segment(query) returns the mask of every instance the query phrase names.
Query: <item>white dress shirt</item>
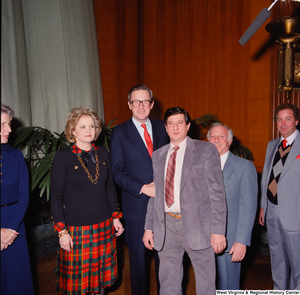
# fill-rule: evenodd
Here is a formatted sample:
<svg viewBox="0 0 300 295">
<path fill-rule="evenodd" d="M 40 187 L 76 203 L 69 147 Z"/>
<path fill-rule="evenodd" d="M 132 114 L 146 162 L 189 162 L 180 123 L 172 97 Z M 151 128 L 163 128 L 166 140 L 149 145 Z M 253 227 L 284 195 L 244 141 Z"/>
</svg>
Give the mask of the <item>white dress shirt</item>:
<svg viewBox="0 0 300 295">
<path fill-rule="evenodd" d="M 288 137 L 286 138 L 287 142 L 286 146 L 287 144 L 287 146 L 292 144 L 299 132 L 300 131 L 296 129 L 295 132 Z M 285 137 L 281 136 L 281 141 L 285 139 L 283 138 Z"/>
<path fill-rule="evenodd" d="M 144 137 L 144 128 L 140 126 L 143 124 L 139 122 L 133 117 L 132 116 L 132 120 L 140 135 L 146 147 L 147 147 L 146 141 Z M 147 129 L 148 132 L 151 138 L 153 144 L 152 126 L 149 117 L 146 122 L 144 124 L 146 125 Z"/>
<path fill-rule="evenodd" d="M 223 171 L 227 158 L 228 158 L 229 150 L 227 152 L 220 156 L 221 166 L 221 170 Z"/>
<path fill-rule="evenodd" d="M 175 214 L 179 214 L 181 212 L 180 209 L 180 189 L 181 175 L 183 163 L 186 147 L 186 137 L 179 145 L 178 144 L 179 148 L 177 151 L 176 160 L 175 172 L 174 181 L 174 202 L 169 208 L 166 204 L 166 202 L 164 198 L 165 208 L 165 212 L 170 212 Z M 166 179 L 167 168 L 170 156 L 174 151 L 173 147 L 175 146 L 171 143 L 170 142 L 170 147 L 168 151 L 165 164 L 165 168 L 164 179 Z"/>
</svg>

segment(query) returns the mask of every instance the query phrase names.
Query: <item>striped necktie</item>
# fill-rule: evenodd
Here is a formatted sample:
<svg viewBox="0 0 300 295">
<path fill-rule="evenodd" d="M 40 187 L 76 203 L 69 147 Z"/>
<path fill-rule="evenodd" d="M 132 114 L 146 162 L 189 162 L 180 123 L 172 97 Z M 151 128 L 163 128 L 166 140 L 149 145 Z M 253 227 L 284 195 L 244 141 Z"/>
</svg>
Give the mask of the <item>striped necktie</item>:
<svg viewBox="0 0 300 295">
<path fill-rule="evenodd" d="M 174 202 L 174 179 L 176 164 L 176 159 L 177 151 L 179 148 L 179 146 L 174 146 L 174 151 L 170 156 L 168 163 L 166 176 L 165 185 L 165 198 L 167 206 L 170 207 Z"/>
</svg>

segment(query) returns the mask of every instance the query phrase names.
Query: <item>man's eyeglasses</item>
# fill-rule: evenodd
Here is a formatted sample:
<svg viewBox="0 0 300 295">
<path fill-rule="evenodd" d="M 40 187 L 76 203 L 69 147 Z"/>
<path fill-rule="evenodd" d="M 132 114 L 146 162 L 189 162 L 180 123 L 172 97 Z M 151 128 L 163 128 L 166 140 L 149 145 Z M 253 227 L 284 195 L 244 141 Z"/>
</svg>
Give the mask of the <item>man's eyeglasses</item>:
<svg viewBox="0 0 300 295">
<path fill-rule="evenodd" d="M 134 100 L 134 101 L 129 102 L 135 107 L 141 106 L 140 105 L 141 102 L 143 106 L 146 107 L 150 106 L 151 102 L 150 100 L 141 100 L 143 101 L 138 100 Z"/>
</svg>

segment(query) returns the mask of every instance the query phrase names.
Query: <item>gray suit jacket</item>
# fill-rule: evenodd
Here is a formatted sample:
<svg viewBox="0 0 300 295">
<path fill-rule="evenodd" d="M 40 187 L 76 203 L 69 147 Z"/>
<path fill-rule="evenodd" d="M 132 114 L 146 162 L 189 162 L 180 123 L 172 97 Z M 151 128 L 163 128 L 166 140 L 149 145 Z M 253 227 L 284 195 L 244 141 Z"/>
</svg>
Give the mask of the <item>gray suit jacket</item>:
<svg viewBox="0 0 300 295">
<path fill-rule="evenodd" d="M 277 188 L 279 216 L 283 227 L 287 230 L 292 231 L 300 231 L 300 133 L 298 133 L 282 170 Z M 264 213 L 267 213 L 267 188 L 273 163 L 274 157 L 280 143 L 280 138 L 279 138 L 272 141 L 268 144 L 263 171 L 261 186 L 262 193 L 261 198 L 261 208 L 264 208 Z"/>
<path fill-rule="evenodd" d="M 250 161 L 236 156 L 229 151 L 229 154 L 223 170 L 223 179 L 225 187 L 227 206 L 227 227 L 226 231 L 227 245 L 226 252 L 229 252 L 234 242 L 237 242 L 245 245 L 250 246 L 251 242 L 251 238 L 257 207 L 258 188 L 257 173 L 254 164 Z"/>
<path fill-rule="evenodd" d="M 197 140 L 193 140 L 187 137 L 187 144 L 182 169 L 180 189 L 180 205 L 183 224 L 189 247 L 195 250 L 205 249 L 211 247 L 211 243 L 210 239 L 212 233 L 224 235 L 226 224 L 226 204 L 224 188 L 220 166 L 220 159 L 217 150 L 213 144 Z M 153 161 L 154 181 L 156 187 L 155 198 L 150 198 L 148 205 L 145 225 L 145 229 L 154 231 L 154 248 L 159 251 L 163 248 L 165 237 L 165 228 L 164 187 L 164 175 L 167 152 L 169 148 L 168 144 L 154 152 L 152 157 Z"/>
</svg>

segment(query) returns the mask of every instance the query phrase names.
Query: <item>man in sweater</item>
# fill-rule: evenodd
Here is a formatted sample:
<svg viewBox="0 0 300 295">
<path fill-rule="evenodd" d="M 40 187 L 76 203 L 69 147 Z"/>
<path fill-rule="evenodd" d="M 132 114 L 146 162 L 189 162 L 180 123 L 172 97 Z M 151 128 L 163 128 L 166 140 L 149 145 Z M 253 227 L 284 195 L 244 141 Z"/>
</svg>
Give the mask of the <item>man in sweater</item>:
<svg viewBox="0 0 300 295">
<path fill-rule="evenodd" d="M 276 107 L 274 118 L 281 137 L 269 142 L 267 149 L 261 184 L 261 189 L 262 193 L 260 207 L 259 224 L 264 225 L 266 220 L 271 258 L 272 277 L 274 282 L 274 289 L 284 290 L 289 289 L 300 290 L 300 257 L 299 253 L 300 237 L 300 136 L 299 132 L 296 128 L 300 118 L 299 109 L 294 105 L 286 103 Z"/>
</svg>

